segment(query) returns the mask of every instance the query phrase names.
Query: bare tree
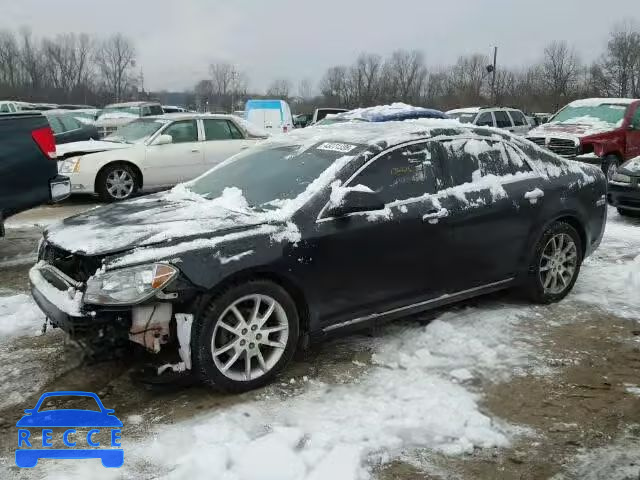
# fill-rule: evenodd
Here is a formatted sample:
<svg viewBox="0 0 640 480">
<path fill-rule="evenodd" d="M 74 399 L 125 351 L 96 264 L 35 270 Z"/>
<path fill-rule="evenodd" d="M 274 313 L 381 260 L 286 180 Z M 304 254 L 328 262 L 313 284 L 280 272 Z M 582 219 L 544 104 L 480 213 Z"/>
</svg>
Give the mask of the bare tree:
<svg viewBox="0 0 640 480">
<path fill-rule="evenodd" d="M 364 53 L 359 56 L 354 64 L 349 70 L 347 82 L 347 86 L 351 91 L 349 96 L 353 99 L 355 106 L 361 106 L 370 104 L 374 102 L 380 97 L 382 68 L 383 68 L 382 58 L 378 55 Z"/>
<path fill-rule="evenodd" d="M 127 38 L 120 34 L 115 34 L 102 42 L 95 56 L 96 65 L 109 95 L 116 101 L 121 101 L 132 80 L 131 75 L 131 70 L 135 63 L 136 52 L 132 42 Z"/>
<path fill-rule="evenodd" d="M 304 78 L 298 82 L 297 93 L 298 97 L 304 101 L 308 101 L 312 96 L 312 87 L 311 82 L 308 78 Z"/>
<path fill-rule="evenodd" d="M 384 67 L 387 81 L 387 87 L 391 89 L 386 92 L 389 99 L 389 94 L 402 101 L 412 103 L 418 103 L 427 75 L 427 70 L 424 61 L 424 57 L 422 53 L 414 50 L 410 52 L 399 50 L 393 53 L 387 62 Z"/>
<path fill-rule="evenodd" d="M 544 60 L 542 64 L 543 80 L 552 99 L 553 105 L 556 109 L 566 103 L 568 97 L 572 95 L 577 86 L 581 67 L 579 60 L 574 50 L 570 48 L 566 41 L 554 41 L 544 49 Z"/>
<path fill-rule="evenodd" d="M 328 103 L 336 106 L 343 107 L 349 106 L 349 101 L 347 89 L 347 68 L 343 66 L 336 66 L 328 69 L 320 83 L 320 89 L 322 94 Z"/>
<path fill-rule="evenodd" d="M 271 83 L 266 92 L 267 95 L 273 97 L 286 99 L 289 97 L 291 89 L 291 82 L 286 79 L 276 79 Z"/>
<path fill-rule="evenodd" d="M 490 60 L 485 55 L 477 54 L 459 57 L 457 62 L 452 68 L 449 74 L 449 95 L 458 100 L 455 106 L 472 105 L 476 105 L 484 102 L 483 90 L 487 87 L 486 66 Z"/>
<path fill-rule="evenodd" d="M 19 83 L 19 74 L 20 52 L 15 37 L 11 31 L 0 31 L 0 83 L 4 83 L 13 88 L 17 87 Z"/>
<path fill-rule="evenodd" d="M 33 40 L 30 29 L 26 28 L 22 28 L 20 33 L 21 35 L 20 58 L 22 67 L 29 85 L 33 91 L 38 91 L 43 83 L 43 63 L 41 51 L 38 48 Z"/>
<path fill-rule="evenodd" d="M 631 96 L 636 97 L 640 96 L 640 29 L 636 23 L 630 21 L 626 21 L 616 25 L 610 34 L 606 53 L 600 66 L 603 82 L 608 95 L 619 97 Z"/>
</svg>

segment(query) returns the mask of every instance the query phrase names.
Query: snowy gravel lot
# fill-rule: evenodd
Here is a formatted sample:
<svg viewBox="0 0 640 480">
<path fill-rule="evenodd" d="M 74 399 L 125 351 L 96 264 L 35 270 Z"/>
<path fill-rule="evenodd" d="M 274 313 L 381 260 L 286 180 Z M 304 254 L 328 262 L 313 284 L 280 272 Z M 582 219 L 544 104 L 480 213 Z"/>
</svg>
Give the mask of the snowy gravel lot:
<svg viewBox="0 0 640 480">
<path fill-rule="evenodd" d="M 277 384 L 244 395 L 226 396 L 199 387 L 151 393 L 128 379 L 128 365 L 118 362 L 87 366 L 59 332 L 40 333 L 43 317 L 26 292 L 28 268 L 32 262 L 40 226 L 71 213 L 66 207 L 41 208 L 10 222 L 8 238 L 0 242 L 0 441 L 0 478 L 198 478 L 250 480 L 406 478 L 589 478 L 640 479 L 640 220 L 623 219 L 612 208 L 602 247 L 585 262 L 574 292 L 560 305 L 530 306 L 505 293 L 395 323 L 376 332 L 336 340 L 319 346 L 288 369 Z M 102 469 L 97 459 L 80 462 L 43 461 L 31 471 L 19 471 L 13 464 L 16 433 L 15 421 L 44 391 L 68 389 L 94 390 L 124 423 L 125 466 L 119 470 Z M 537 410 L 545 401 L 561 404 L 557 411 Z M 571 418 L 571 412 L 592 412 L 590 418 Z M 70 209 L 76 211 L 93 205 L 73 204 Z"/>
</svg>

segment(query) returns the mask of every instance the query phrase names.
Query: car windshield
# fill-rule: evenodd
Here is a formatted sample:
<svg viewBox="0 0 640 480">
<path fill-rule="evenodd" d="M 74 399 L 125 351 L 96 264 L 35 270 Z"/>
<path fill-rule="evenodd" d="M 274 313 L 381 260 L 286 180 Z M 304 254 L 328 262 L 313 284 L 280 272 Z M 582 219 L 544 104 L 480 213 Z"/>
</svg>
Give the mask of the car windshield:
<svg viewBox="0 0 640 480">
<path fill-rule="evenodd" d="M 462 123 L 472 123 L 476 117 L 477 114 L 474 112 L 456 112 L 452 113 L 447 114 L 453 118 L 458 120 Z"/>
<path fill-rule="evenodd" d="M 569 106 L 560 111 L 551 121 L 555 123 L 576 124 L 584 124 L 599 123 L 603 122 L 614 125 L 621 125 L 627 110 L 627 105 L 611 104 L 600 104 L 602 105 L 573 107 Z"/>
<path fill-rule="evenodd" d="M 331 150 L 315 146 L 302 151 L 299 145 L 257 147 L 239 154 L 231 161 L 211 170 L 191 183 L 188 188 L 195 193 L 211 199 L 221 196 L 226 187 L 236 187 L 241 190 L 249 205 L 253 207 L 269 208 L 280 200 L 294 199 L 328 167 L 345 153 L 337 148 Z M 356 155 L 365 147 L 349 145 L 348 155 Z"/>
<path fill-rule="evenodd" d="M 112 134 L 104 138 L 105 141 L 124 143 L 142 143 L 160 129 L 160 128 L 168 122 L 158 119 L 140 119 L 134 121 L 119 128 Z"/>
</svg>

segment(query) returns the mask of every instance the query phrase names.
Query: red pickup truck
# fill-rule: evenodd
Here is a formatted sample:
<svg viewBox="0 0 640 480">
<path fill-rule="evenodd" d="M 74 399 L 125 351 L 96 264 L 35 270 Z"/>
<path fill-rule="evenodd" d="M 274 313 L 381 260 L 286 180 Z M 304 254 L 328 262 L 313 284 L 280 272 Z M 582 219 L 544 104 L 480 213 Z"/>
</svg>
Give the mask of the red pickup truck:
<svg viewBox="0 0 640 480">
<path fill-rule="evenodd" d="M 604 98 L 592 98 L 572 102 L 558 112 L 546 123 L 530 131 L 527 135 L 528 139 L 566 158 L 600 165 L 610 180 L 620 165 L 629 159 L 640 156 L 640 99 Z"/>
</svg>

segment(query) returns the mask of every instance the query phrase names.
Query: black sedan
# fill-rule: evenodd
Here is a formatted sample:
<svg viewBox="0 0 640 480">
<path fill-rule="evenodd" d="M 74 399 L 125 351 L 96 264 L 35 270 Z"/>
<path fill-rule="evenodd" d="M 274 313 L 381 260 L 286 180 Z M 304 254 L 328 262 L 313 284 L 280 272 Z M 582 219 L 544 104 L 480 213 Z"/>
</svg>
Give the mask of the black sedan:
<svg viewBox="0 0 640 480">
<path fill-rule="evenodd" d="M 411 314 L 513 286 L 522 290 L 532 301 L 546 303 L 561 300 L 572 289 L 584 258 L 599 246 L 606 220 L 606 179 L 598 168 L 564 160 L 524 140 L 494 129 L 466 127 L 448 120 L 422 120 L 413 122 L 349 124 L 300 130 L 273 138 L 230 159 L 199 178 L 167 192 L 104 207 L 68 219 L 46 230 L 36 265 L 30 272 L 33 296 L 51 322 L 94 349 L 112 349 L 115 344 L 129 340 L 166 355 L 154 371 L 158 376 L 190 375 L 229 391 L 243 391 L 266 384 L 288 364 L 297 349 L 328 335 Z"/>
<path fill-rule="evenodd" d="M 61 144 L 79 141 L 84 141 L 92 139 L 100 139 L 97 128 L 93 124 L 84 122 L 80 120 L 72 113 L 54 113 L 44 112 L 54 133 L 56 144 Z"/>
<path fill-rule="evenodd" d="M 622 215 L 640 217 L 640 157 L 627 162 L 622 165 L 613 176 L 609 183 L 608 198 L 609 203 L 617 208 L 618 212 Z"/>
</svg>

